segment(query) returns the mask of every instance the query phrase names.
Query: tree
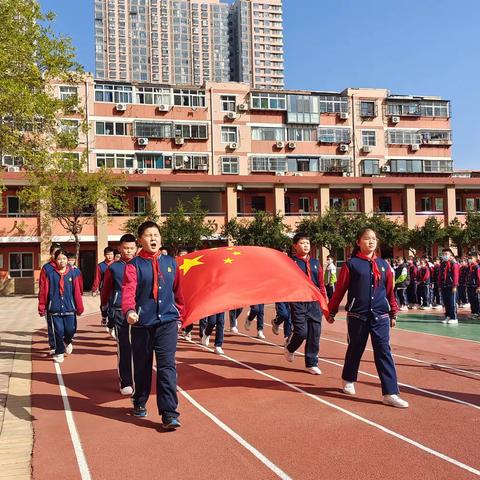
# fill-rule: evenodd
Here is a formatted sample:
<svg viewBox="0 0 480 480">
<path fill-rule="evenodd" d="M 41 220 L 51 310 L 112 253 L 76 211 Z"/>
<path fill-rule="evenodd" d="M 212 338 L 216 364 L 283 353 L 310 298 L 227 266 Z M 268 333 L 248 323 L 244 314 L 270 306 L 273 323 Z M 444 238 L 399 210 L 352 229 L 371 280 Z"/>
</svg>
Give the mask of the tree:
<svg viewBox="0 0 480 480">
<path fill-rule="evenodd" d="M 127 220 L 122 226 L 122 232 L 129 233 L 135 236 L 137 236 L 138 227 L 143 223 L 147 221 L 152 221 L 158 223 L 160 218 L 158 214 L 157 209 L 156 203 L 153 201 L 147 205 L 147 209 L 142 215 L 138 215 Z"/>
<path fill-rule="evenodd" d="M 480 213 L 476 212 L 467 212 L 464 230 L 464 244 L 469 247 L 477 251 L 480 244 Z"/>
<path fill-rule="evenodd" d="M 446 230 L 442 227 L 442 222 L 434 217 L 428 217 L 425 222 L 425 224 L 421 227 L 416 226 L 414 229 L 410 230 L 410 244 L 411 248 L 423 250 L 426 254 L 431 255 L 434 244 L 440 241 L 444 241 L 447 237 Z"/>
<path fill-rule="evenodd" d="M 47 222 L 53 219 L 57 220 L 67 232 L 73 236 L 75 242 L 77 261 L 79 256 L 80 246 L 80 235 L 85 225 L 93 221 L 95 217 L 101 220 L 107 216 L 107 205 L 118 210 L 123 209 L 123 202 L 120 197 L 123 188 L 113 176 L 105 168 L 93 173 L 88 173 L 85 167 L 86 157 L 79 159 L 75 156 L 58 153 L 49 155 L 49 167 L 28 168 L 27 173 L 28 184 L 20 192 L 20 199 L 23 204 L 36 211 L 43 211 L 47 217 Z M 105 208 L 99 210 L 96 206 L 104 204 Z"/>
<path fill-rule="evenodd" d="M 253 220 L 235 218 L 231 220 L 223 227 L 222 234 L 230 240 L 236 245 L 256 246 L 260 246 L 284 250 L 289 248 L 291 244 L 291 240 L 288 234 L 292 229 L 284 223 L 284 217 L 279 214 L 273 214 L 262 211 L 258 211 L 253 214 Z"/>
<path fill-rule="evenodd" d="M 201 247 L 205 238 L 211 237 L 217 231 L 217 226 L 214 220 L 205 220 L 209 210 L 202 208 L 201 199 L 197 196 L 185 205 L 179 200 L 177 206 L 172 210 L 167 218 L 160 226 L 160 231 L 162 239 L 162 243 L 171 247 L 175 256 L 181 247 L 189 247 L 197 249 Z"/>
<path fill-rule="evenodd" d="M 409 241 L 409 229 L 403 224 L 399 224 L 389 219 L 389 218 L 382 214 L 375 213 L 374 215 L 366 218 L 366 225 L 375 231 L 380 244 L 380 249 L 383 246 L 391 248 L 398 247 L 402 248 L 408 245 Z"/>
<path fill-rule="evenodd" d="M 466 230 L 461 222 L 455 217 L 445 229 L 446 236 L 448 236 L 454 245 L 457 247 L 459 255 L 462 255 L 462 251 L 464 246 L 466 246 Z"/>
</svg>

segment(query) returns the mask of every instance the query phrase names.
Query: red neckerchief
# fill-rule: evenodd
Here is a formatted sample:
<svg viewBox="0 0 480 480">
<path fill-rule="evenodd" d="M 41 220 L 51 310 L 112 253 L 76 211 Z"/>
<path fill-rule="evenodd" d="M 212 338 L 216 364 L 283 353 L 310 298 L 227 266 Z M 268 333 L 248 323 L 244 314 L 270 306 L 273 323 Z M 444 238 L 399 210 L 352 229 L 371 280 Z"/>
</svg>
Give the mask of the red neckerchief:
<svg viewBox="0 0 480 480">
<path fill-rule="evenodd" d="M 64 278 L 66 274 L 70 272 L 70 269 L 67 265 L 67 267 L 63 273 L 59 271 L 57 266 L 55 266 L 55 271 L 59 274 L 60 278 L 59 283 L 59 292 L 62 297 L 64 295 L 65 287 Z"/>
<path fill-rule="evenodd" d="M 474 262 L 470 265 L 469 270 L 471 275 L 475 270 L 475 267 L 477 267 L 477 264 L 478 263 Z"/>
<path fill-rule="evenodd" d="M 444 279 L 446 282 L 449 273 L 450 271 L 451 265 L 451 261 L 449 260 L 447 260 L 444 275 Z"/>
<path fill-rule="evenodd" d="M 304 258 L 306 259 L 297 256 L 295 257 L 304 262 L 305 262 L 306 266 L 307 273 L 308 279 L 309 277 L 312 281 L 311 273 L 310 256 L 308 255 Z"/>
<path fill-rule="evenodd" d="M 138 256 L 152 261 L 153 273 L 153 279 L 152 294 L 155 300 L 158 301 L 158 278 L 159 276 L 163 278 L 163 275 L 159 267 L 159 262 L 158 260 L 161 255 L 160 251 L 154 254 L 147 252 L 142 249 L 139 253 Z"/>
<path fill-rule="evenodd" d="M 376 288 L 381 278 L 381 273 L 375 260 L 377 259 L 376 255 L 374 254 L 371 258 L 366 255 L 365 255 L 360 252 L 359 252 L 355 255 L 359 258 L 369 261 L 371 264 L 372 269 L 374 276 L 374 285 Z"/>
</svg>

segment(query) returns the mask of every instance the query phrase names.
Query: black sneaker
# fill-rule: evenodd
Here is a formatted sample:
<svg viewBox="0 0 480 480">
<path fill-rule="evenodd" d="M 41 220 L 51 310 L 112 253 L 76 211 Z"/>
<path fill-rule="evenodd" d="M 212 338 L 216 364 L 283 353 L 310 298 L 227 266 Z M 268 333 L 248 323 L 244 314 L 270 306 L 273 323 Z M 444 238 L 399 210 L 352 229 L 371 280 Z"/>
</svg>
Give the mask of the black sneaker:
<svg viewBox="0 0 480 480">
<path fill-rule="evenodd" d="M 175 430 L 180 427 L 181 427 L 181 424 L 177 417 L 170 417 L 168 418 L 162 419 L 162 425 L 163 429 L 168 430 Z"/>
<path fill-rule="evenodd" d="M 138 406 L 134 406 L 133 413 L 134 416 L 139 417 L 146 417 L 147 415 L 147 411 L 145 407 Z"/>
</svg>

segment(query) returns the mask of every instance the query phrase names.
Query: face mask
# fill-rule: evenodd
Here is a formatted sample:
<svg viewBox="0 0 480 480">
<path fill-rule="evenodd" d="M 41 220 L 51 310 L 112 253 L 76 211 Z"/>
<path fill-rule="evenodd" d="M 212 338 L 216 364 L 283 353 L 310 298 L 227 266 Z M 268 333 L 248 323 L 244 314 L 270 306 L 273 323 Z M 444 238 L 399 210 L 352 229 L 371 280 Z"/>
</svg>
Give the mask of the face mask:
<svg viewBox="0 0 480 480">
<path fill-rule="evenodd" d="M 474 259 L 468 259 L 468 263 L 471 264 L 473 264 L 475 262 Z"/>
<path fill-rule="evenodd" d="M 442 260 L 444 261 L 448 261 L 449 257 L 446 255 L 442 255 Z"/>
</svg>

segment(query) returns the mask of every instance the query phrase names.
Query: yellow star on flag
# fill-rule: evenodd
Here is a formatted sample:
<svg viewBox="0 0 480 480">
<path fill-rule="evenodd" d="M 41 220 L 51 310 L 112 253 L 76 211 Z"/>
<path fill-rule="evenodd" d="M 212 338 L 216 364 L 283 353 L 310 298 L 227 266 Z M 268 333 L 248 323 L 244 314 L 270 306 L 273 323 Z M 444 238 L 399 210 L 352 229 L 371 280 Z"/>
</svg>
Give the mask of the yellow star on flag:
<svg viewBox="0 0 480 480">
<path fill-rule="evenodd" d="M 237 251 L 233 252 L 233 255 L 237 255 L 235 256 L 241 255 L 241 252 Z"/>
<path fill-rule="evenodd" d="M 194 258 L 193 259 L 185 258 L 182 265 L 178 268 L 183 271 L 184 276 L 187 274 L 190 269 L 196 266 L 202 265 L 205 264 L 199 260 L 205 255 L 201 255 Z"/>
<path fill-rule="evenodd" d="M 225 249 L 228 251 L 236 250 L 235 249 L 235 247 L 229 247 Z"/>
<path fill-rule="evenodd" d="M 234 260 L 232 258 L 228 257 L 229 258 L 224 259 L 224 263 L 227 264 L 232 264 Z"/>
</svg>

